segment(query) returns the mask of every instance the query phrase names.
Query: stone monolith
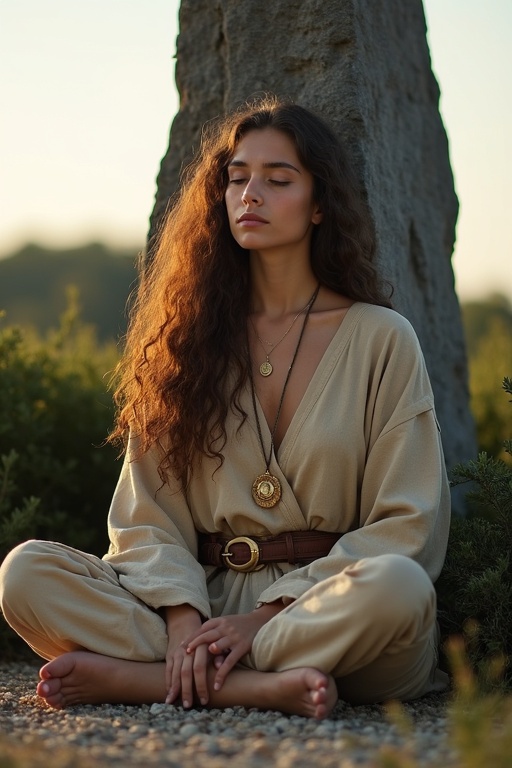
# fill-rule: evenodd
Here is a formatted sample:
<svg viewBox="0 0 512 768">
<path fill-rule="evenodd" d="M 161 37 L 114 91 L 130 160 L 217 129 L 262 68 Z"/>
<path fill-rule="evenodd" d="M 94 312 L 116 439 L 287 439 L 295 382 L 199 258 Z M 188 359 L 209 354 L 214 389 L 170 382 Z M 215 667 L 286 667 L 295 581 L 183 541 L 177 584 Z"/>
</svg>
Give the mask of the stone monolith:
<svg viewBox="0 0 512 768">
<path fill-rule="evenodd" d="M 450 164 L 447 138 L 439 112 L 439 89 L 433 74 L 426 37 L 426 23 L 421 0 L 274 0 L 265 3 L 250 0 L 181 0 L 176 77 L 181 106 L 172 126 L 169 149 L 162 162 L 150 235 L 154 233 L 171 196 L 178 186 L 180 172 L 199 144 L 202 124 L 263 91 L 289 98 L 324 115 L 346 143 L 365 189 L 379 242 L 378 257 L 381 272 L 395 285 L 394 307 L 410 319 L 420 339 L 432 381 L 448 467 L 475 455 L 474 428 L 468 405 L 467 374 L 464 339 L 451 262 L 458 206 Z"/>
</svg>

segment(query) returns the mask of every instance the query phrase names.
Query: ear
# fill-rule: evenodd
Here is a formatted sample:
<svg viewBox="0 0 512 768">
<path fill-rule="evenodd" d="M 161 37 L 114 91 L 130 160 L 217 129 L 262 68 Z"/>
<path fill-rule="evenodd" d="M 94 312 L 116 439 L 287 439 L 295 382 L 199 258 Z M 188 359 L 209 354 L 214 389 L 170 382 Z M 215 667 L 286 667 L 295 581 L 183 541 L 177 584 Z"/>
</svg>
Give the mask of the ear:
<svg viewBox="0 0 512 768">
<path fill-rule="evenodd" d="M 313 212 L 312 216 L 311 221 L 313 224 L 317 225 L 321 222 L 323 218 L 323 214 L 319 208 L 317 206 Z"/>
</svg>

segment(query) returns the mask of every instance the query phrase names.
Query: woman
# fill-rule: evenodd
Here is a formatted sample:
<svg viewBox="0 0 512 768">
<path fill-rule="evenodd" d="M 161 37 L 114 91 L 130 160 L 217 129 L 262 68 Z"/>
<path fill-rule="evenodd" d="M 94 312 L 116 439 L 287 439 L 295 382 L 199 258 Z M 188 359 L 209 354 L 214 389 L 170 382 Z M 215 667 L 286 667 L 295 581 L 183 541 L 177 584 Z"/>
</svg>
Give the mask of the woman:
<svg viewBox="0 0 512 768">
<path fill-rule="evenodd" d="M 339 696 L 354 703 L 413 698 L 445 686 L 444 676 L 436 668 L 435 581 L 444 560 L 449 523 L 449 496 L 432 393 L 417 340 L 409 323 L 391 309 L 376 279 L 372 230 L 346 157 L 333 132 L 318 117 L 298 106 L 269 99 L 242 109 L 210 128 L 161 234 L 155 258 L 143 278 L 131 322 L 117 394 L 120 407 L 114 439 L 130 434 L 125 461 L 109 514 L 110 550 L 103 560 L 55 543 L 29 541 L 16 548 L 1 566 L 2 606 L 6 619 L 48 663 L 41 668 L 38 694 L 56 709 L 76 703 L 164 701 L 185 706 L 253 706 L 318 718 L 327 717 Z"/>
</svg>

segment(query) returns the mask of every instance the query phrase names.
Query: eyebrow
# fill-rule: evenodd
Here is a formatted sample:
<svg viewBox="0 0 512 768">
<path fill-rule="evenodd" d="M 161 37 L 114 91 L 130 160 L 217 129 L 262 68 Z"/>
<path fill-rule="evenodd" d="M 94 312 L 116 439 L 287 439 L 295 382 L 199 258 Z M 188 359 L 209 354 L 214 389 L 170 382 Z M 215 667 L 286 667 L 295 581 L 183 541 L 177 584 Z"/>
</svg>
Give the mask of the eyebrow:
<svg viewBox="0 0 512 768">
<path fill-rule="evenodd" d="M 263 163 L 263 168 L 281 168 L 290 169 L 295 171 L 300 174 L 300 170 L 291 164 L 283 161 L 278 161 L 276 162 L 269 162 Z M 234 160 L 229 163 L 229 167 L 247 167 L 249 164 L 243 161 Z"/>
</svg>

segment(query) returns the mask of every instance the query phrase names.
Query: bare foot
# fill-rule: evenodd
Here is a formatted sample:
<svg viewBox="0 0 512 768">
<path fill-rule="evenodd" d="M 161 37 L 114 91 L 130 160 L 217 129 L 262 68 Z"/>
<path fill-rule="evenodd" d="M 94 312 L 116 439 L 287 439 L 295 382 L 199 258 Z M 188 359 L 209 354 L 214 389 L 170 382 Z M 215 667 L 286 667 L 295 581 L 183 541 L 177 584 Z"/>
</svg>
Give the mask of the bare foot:
<svg viewBox="0 0 512 768">
<path fill-rule="evenodd" d="M 308 667 L 292 669 L 280 672 L 261 672 L 249 670 L 234 669 L 228 676 L 221 690 L 210 696 L 210 706 L 223 707 L 238 705 L 266 710 L 270 709 L 316 719 L 322 719 L 328 716 L 337 702 L 338 694 L 334 679 L 313 668 Z"/>
<path fill-rule="evenodd" d="M 51 708 L 60 709 L 77 704 L 119 703 L 136 704 L 164 702 L 167 694 L 165 687 L 165 666 L 163 662 L 145 663 L 112 658 L 84 651 L 77 651 L 65 654 L 49 662 L 41 668 L 37 693 Z M 333 678 L 313 668 L 300 668 L 279 672 L 261 672 L 243 669 L 232 669 L 220 691 L 213 691 L 213 682 L 216 672 L 212 664 L 210 671 L 210 694 L 208 706 L 219 708 L 236 706 L 255 707 L 265 710 L 271 709 L 321 720 L 329 715 L 337 700 L 337 689 Z"/>
<path fill-rule="evenodd" d="M 76 704 L 120 703 L 135 704 L 163 702 L 166 696 L 165 683 L 165 663 L 145 663 L 117 659 L 85 651 L 77 651 L 64 654 L 52 660 L 42 667 L 39 674 L 41 679 L 37 687 L 37 694 L 53 708 L 59 709 Z"/>
</svg>

